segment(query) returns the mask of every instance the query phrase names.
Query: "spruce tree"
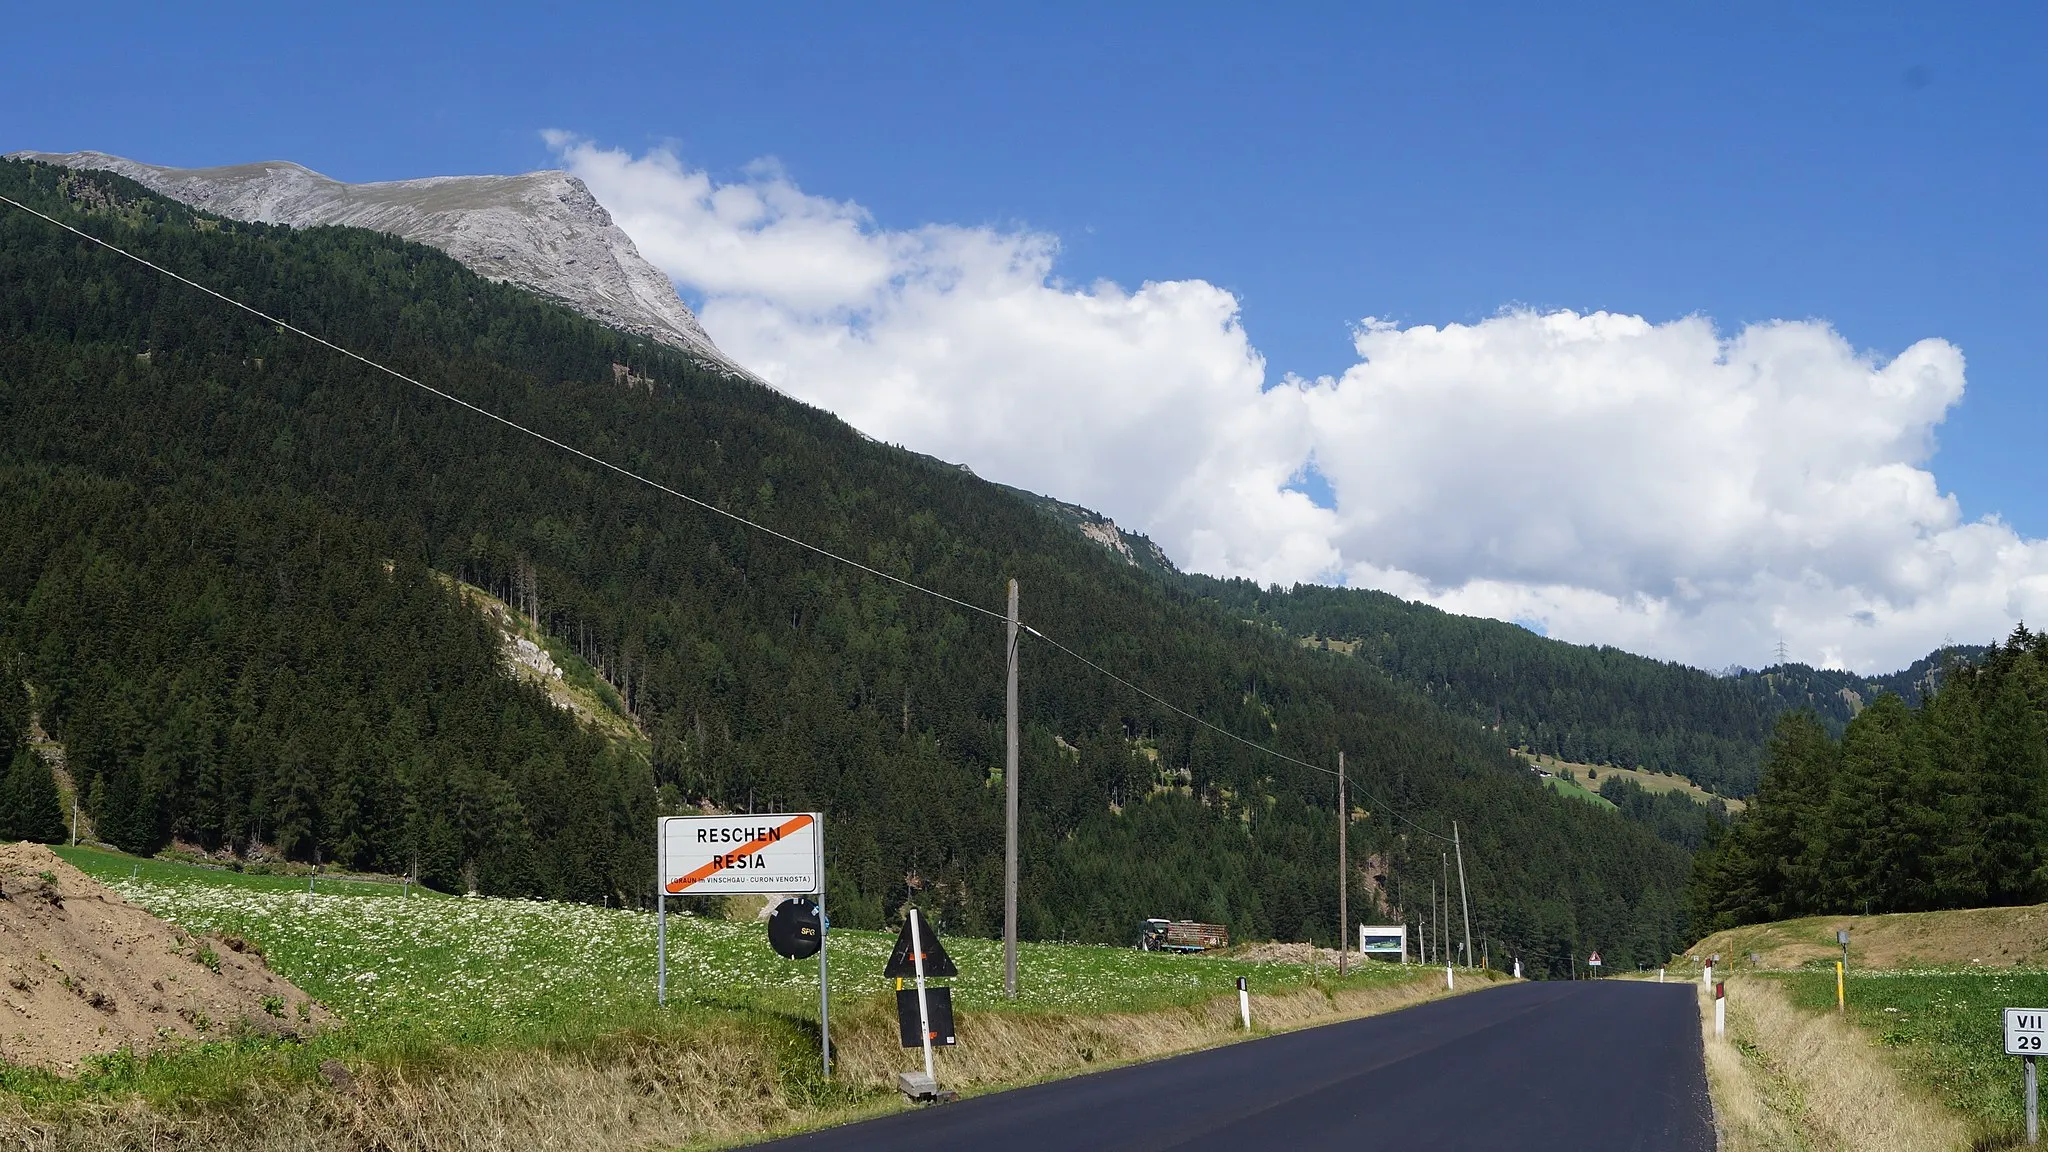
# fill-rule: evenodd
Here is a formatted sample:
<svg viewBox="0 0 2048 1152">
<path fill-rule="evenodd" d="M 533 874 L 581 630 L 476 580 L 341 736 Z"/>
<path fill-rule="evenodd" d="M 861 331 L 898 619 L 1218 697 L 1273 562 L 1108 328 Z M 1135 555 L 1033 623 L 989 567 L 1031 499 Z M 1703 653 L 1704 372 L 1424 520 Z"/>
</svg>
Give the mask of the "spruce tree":
<svg viewBox="0 0 2048 1152">
<path fill-rule="evenodd" d="M 62 843 L 66 838 L 66 828 L 58 790 L 50 767 L 27 747 L 16 747 L 8 772 L 0 780 L 0 840 L 9 841 L 27 840 L 45 843 Z"/>
<path fill-rule="evenodd" d="M 2048 797 L 2048 728 L 2036 703 L 2043 678 L 2039 662 L 2030 653 L 2015 657 L 1994 690 L 1984 716 L 1984 760 L 1978 792 L 1978 821 L 1982 830 L 1978 870 L 1986 899 L 1995 905 L 2038 901 L 2043 890 L 2043 803 Z"/>
</svg>

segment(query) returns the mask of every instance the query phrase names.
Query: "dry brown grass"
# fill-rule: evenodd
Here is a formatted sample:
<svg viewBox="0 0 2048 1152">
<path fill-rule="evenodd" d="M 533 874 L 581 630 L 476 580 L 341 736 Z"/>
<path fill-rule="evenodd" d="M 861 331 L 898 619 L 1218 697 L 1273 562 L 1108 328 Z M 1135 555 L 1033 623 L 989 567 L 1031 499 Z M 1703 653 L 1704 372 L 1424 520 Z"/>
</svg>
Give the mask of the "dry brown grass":
<svg viewBox="0 0 2048 1152">
<path fill-rule="evenodd" d="M 1703 987 L 1699 992 L 1709 1080 L 1722 1152 L 1946 1152 L 1970 1147 L 1968 1126 L 1961 1118 L 1907 1085 L 1867 1036 L 1836 1016 L 1801 1012 L 1769 979 L 1729 979 L 1728 1038 L 1714 1038 L 1712 997 Z"/>
<path fill-rule="evenodd" d="M 2048 965 L 2048 905 L 2027 906 L 1865 916 L 1822 916 L 1735 928 L 1709 936 L 1687 951 L 1694 958 L 1720 953 L 1725 961 L 1747 965 L 1750 952 L 1761 954 L 1763 968 L 1792 969 L 1813 961 L 1840 959 L 1835 933 L 1844 927 L 1851 931 L 1850 966 L 1883 969 L 1909 968 L 1927 965 Z"/>
<path fill-rule="evenodd" d="M 162 1152 L 200 1148 L 232 1148 L 263 1152 L 537 1152 L 720 1146 L 904 1107 L 892 1089 L 896 1072 L 915 1066 L 918 1054 L 898 1047 L 892 1003 L 883 998 L 851 1005 L 834 1016 L 839 1086 L 822 1094 L 807 1074 L 812 1051 L 786 1050 L 737 1024 L 704 1025 L 668 1036 L 625 1036 L 589 1051 L 482 1054 L 453 1070 L 407 1073 L 358 1068 L 340 1084 L 250 1084 L 234 1106 L 194 1110 L 133 1099 L 116 1104 L 73 1105 L 29 1114 L 10 1098 L 0 1096 L 0 1152 Z M 1234 996 L 1197 1006 L 1123 1015 L 980 1014 L 960 1019 L 962 1046 L 938 1055 L 939 1078 L 950 1088 L 972 1093 L 1206 1047 L 1241 1037 Z M 1252 998 L 1257 1032 L 1276 1031 L 1387 1011 L 1445 995 L 1434 973 L 1411 982 L 1328 994 L 1314 989 Z M 1487 986 L 1474 978 L 1460 991 Z"/>
</svg>

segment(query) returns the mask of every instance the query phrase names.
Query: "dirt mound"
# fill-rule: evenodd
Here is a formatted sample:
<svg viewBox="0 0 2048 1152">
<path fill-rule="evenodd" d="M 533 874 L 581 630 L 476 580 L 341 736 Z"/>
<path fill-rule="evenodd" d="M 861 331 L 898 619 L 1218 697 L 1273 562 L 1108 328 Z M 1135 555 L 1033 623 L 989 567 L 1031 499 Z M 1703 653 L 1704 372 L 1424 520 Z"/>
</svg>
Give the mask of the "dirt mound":
<svg viewBox="0 0 2048 1152">
<path fill-rule="evenodd" d="M 236 938 L 196 937 L 131 904 L 38 844 L 0 844 L 0 1063 L 73 1069 L 83 1056 L 131 1047 L 138 1051 L 246 1032 L 299 1036 L 335 1022 L 333 1016 L 296 987 L 269 971 L 258 951 Z"/>
<path fill-rule="evenodd" d="M 1252 963 L 1289 963 L 1307 965 L 1318 964 L 1335 969 L 1339 960 L 1339 952 L 1333 948 L 1322 948 L 1306 943 L 1268 942 L 1242 945 L 1217 953 L 1225 958 Z M 1355 965 L 1363 963 L 1364 958 L 1355 951 L 1350 954 L 1350 962 Z"/>
</svg>

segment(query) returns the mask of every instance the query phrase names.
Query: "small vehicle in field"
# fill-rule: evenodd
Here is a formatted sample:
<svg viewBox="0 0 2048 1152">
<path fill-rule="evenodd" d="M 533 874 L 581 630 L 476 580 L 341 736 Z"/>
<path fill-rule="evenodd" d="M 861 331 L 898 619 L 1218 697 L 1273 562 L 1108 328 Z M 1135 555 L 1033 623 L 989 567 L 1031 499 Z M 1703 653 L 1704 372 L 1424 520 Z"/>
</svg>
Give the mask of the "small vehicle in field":
<svg viewBox="0 0 2048 1152">
<path fill-rule="evenodd" d="M 1221 925 L 1153 918 L 1141 922 L 1138 946 L 1141 950 L 1190 953 L 1225 948 L 1229 942 L 1227 928 Z"/>
</svg>

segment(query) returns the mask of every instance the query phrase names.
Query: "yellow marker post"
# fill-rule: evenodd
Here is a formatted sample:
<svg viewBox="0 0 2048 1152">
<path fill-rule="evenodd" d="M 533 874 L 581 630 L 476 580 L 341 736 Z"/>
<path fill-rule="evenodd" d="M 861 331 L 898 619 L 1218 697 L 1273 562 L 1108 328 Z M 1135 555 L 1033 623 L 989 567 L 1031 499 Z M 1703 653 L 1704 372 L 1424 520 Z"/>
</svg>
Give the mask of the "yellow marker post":
<svg viewBox="0 0 2048 1152">
<path fill-rule="evenodd" d="M 1845 1011 L 1844 965 L 1839 960 L 1835 964 L 1837 972 L 1838 1011 Z"/>
</svg>

